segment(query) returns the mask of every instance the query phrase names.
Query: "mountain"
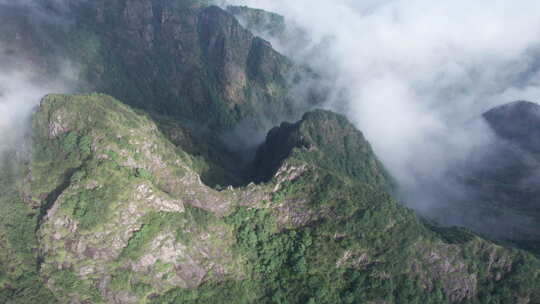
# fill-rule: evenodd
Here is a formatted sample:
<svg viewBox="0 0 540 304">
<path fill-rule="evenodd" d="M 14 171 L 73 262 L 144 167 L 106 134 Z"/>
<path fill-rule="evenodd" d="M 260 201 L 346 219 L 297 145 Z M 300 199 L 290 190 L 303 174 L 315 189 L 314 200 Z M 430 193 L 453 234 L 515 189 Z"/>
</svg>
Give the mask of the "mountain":
<svg viewBox="0 0 540 304">
<path fill-rule="evenodd" d="M 241 25 L 232 14 L 216 6 L 203 5 L 198 2 L 189 5 L 184 1 L 145 0 L 141 1 L 86 1 L 74 6 L 71 15 L 76 25 L 69 35 L 68 41 L 76 41 L 71 52 L 73 58 L 83 58 L 80 78 L 89 85 L 81 91 L 96 91 L 109 94 L 131 105 L 157 115 L 166 116 L 176 121 L 181 121 L 183 126 L 204 145 L 220 151 L 217 155 L 202 155 L 228 173 L 225 178 L 218 179 L 211 177 L 214 185 L 240 184 L 246 181 L 244 168 L 239 163 L 246 163 L 264 137 L 265 131 L 284 120 L 296 120 L 307 110 L 320 102 L 319 93 L 292 94 L 293 88 L 314 77 L 307 68 L 295 65 L 292 61 L 274 50 L 269 42 L 253 34 Z M 309 93 L 312 83 L 304 85 Z M 252 130 L 247 135 L 245 129 Z"/>
<path fill-rule="evenodd" d="M 279 39 L 281 38 L 285 38 L 288 30 L 286 21 L 284 17 L 278 14 L 259 9 L 255 9 L 245 6 L 227 6 L 227 11 L 234 15 L 237 19 L 241 21 L 244 27 L 255 33 Z"/>
<path fill-rule="evenodd" d="M 96 49 L 101 58 L 96 58 L 97 62 L 89 62 L 88 78 L 95 78 L 96 89 L 109 93 L 138 106 L 185 119 L 196 117 L 197 123 L 214 125 L 218 128 L 230 127 L 250 114 L 266 115 L 271 121 L 279 109 L 283 115 L 288 111 L 285 93 L 287 83 L 284 78 L 293 68 L 292 63 L 271 48 L 270 44 L 241 27 L 234 17 L 217 7 L 177 8 L 163 1 L 145 1 L 129 2 L 123 5 L 119 2 L 97 1 L 86 5 L 81 10 L 90 15 L 85 25 L 93 25 L 92 33 L 98 37 L 100 48 Z M 126 48 L 138 51 L 125 52 Z M 148 100 L 157 101 L 149 104 Z"/>
<path fill-rule="evenodd" d="M 282 119 L 297 120 L 305 110 L 318 102 L 316 93 L 301 102 L 302 96 L 291 96 L 292 85 L 315 76 L 305 67 L 301 67 L 274 50 L 269 42 L 255 35 L 240 24 L 231 12 L 237 12 L 230 6 L 230 12 L 202 1 L 122 0 L 107 1 L 103 0 L 93 1 L 80 0 L 61 5 L 62 1 L 41 0 L 32 5 L 0 3 L 6 21 L 0 28 L 6 57 L 22 57 L 27 66 L 40 66 L 50 77 L 59 76 L 58 68 L 65 60 L 77 68 L 78 91 L 104 92 L 133 106 L 195 124 L 197 129 L 208 129 L 213 133 L 230 129 L 246 119 L 256 128 L 263 130 L 280 123 Z M 282 20 L 277 14 L 273 17 Z"/>
<path fill-rule="evenodd" d="M 245 162 L 244 155 L 253 154 L 268 129 L 284 120 L 297 120 L 306 110 L 321 101 L 316 94 L 291 94 L 293 86 L 314 76 L 306 68 L 297 66 L 290 60 L 273 49 L 270 43 L 254 35 L 242 26 L 232 14 L 216 6 L 207 5 L 205 1 L 172 1 L 150 0 L 126 1 L 85 1 L 61 2 L 50 0 L 42 0 L 33 5 L 15 4 L 0 4 L 8 22 L 0 26 L 0 33 L 5 33 L 6 57 L 20 57 L 21 66 L 39 66 L 45 80 L 57 78 L 65 72 L 61 67 L 66 65 L 76 67 L 70 80 L 76 83 L 75 92 L 103 92 L 151 114 L 181 122 L 198 141 L 219 151 L 220 156 L 204 155 L 210 161 L 216 162 L 232 175 L 240 176 L 243 170 L 228 164 Z M 241 183 L 242 179 L 229 178 L 214 181 L 215 184 Z M 238 129 L 240 125 L 253 130 L 249 139 Z"/>
<path fill-rule="evenodd" d="M 518 242 L 521 246 L 539 253 L 540 249 L 540 183 L 538 179 L 540 167 L 540 143 L 538 137 L 540 133 L 540 106 L 532 102 L 518 101 L 496 107 L 484 113 L 482 117 L 497 137 L 473 153 L 460 170 L 463 183 L 467 184 L 467 189 L 474 198 L 475 204 L 480 206 L 488 214 L 512 215 L 521 216 L 523 220 L 512 223 L 512 228 L 503 233 L 505 239 Z"/>
<path fill-rule="evenodd" d="M 490 110 L 483 114 L 484 118 L 497 135 L 504 139 L 509 141 L 527 151 L 533 153 L 540 153 L 540 106 L 535 103 L 524 101 L 517 101 L 515 102 L 500 106 Z"/>
<path fill-rule="evenodd" d="M 495 159 L 492 162 L 492 169 L 486 169 L 483 173 L 485 178 L 497 183 L 507 185 L 498 192 L 514 191 L 515 196 L 508 193 L 508 197 L 513 197 L 517 201 L 522 201 L 514 207 L 522 208 L 527 212 L 540 212 L 540 202 L 537 198 L 539 184 L 536 177 L 540 168 L 540 142 L 538 138 L 540 134 L 540 106 L 531 102 L 519 101 L 497 107 L 485 113 L 483 117 L 494 132 L 500 139 L 493 148 L 491 153 Z"/>
<path fill-rule="evenodd" d="M 318 104 L 320 90 L 297 97 L 291 86 L 317 75 L 274 50 L 270 44 L 247 29 L 266 20 L 280 25 L 280 16 L 245 8 L 223 10 L 204 1 L 120 0 L 40 1 L 17 4 L 0 3 L 0 13 L 7 18 L 0 26 L 3 70 L 31 66 L 37 82 L 46 82 L 65 73 L 63 63 L 76 66 L 74 78 L 76 94 L 51 94 L 44 97 L 33 113 L 31 127 L 22 147 L 0 154 L 0 303 L 455 303 L 540 303 L 540 261 L 530 253 L 492 242 L 466 229 L 440 226 L 419 217 L 392 197 L 396 185 L 362 133 L 342 115 L 312 108 Z M 243 14 L 251 23 L 240 23 L 235 17 Z"/>
<path fill-rule="evenodd" d="M 298 80 L 303 74 L 302 70 L 272 48 L 270 43 L 254 35 L 242 26 L 231 14 L 216 6 L 186 5 L 185 1 L 170 1 L 147 0 L 143 1 L 98 1 L 84 2 L 72 10 L 79 29 L 72 33 L 79 41 L 76 47 L 85 47 L 81 51 L 92 54 L 83 61 L 83 78 L 89 80 L 91 89 L 105 92 L 138 107 L 175 117 L 208 128 L 213 131 L 231 128 L 248 117 L 260 128 L 266 128 L 277 123 L 285 117 L 296 119 L 300 102 L 292 102 L 288 93 L 293 78 Z"/>
<path fill-rule="evenodd" d="M 285 145 L 284 157 L 280 155 L 267 182 L 217 191 L 201 183 L 193 156 L 171 143 L 147 114 L 136 112 L 108 95 L 50 95 L 43 100 L 33 119 L 33 152 L 30 160 L 19 162 L 9 180 L 2 174 L 3 192 L 11 195 L 2 197 L 3 218 L 1 245 L 1 254 L 2 302 L 13 302 L 28 293 L 23 303 L 39 302 L 44 297 L 64 303 L 248 303 L 261 302 L 322 303 L 415 301 L 481 303 L 534 302 L 538 297 L 538 260 L 526 253 L 492 244 L 465 230 L 439 227 L 423 222 L 411 211 L 398 204 L 382 189 L 390 183 L 367 142 L 343 116 L 324 111 L 309 112 L 295 125 L 285 124 L 270 132 L 263 148 L 277 141 L 292 142 L 303 139 L 302 144 Z M 261 148 L 256 159 L 273 159 L 276 155 L 271 149 Z M 339 165 L 350 163 L 349 152 L 358 156 L 350 171 Z M 326 154 L 329 141 L 335 143 L 336 154 Z M 314 123 L 321 123 L 325 128 L 313 128 Z"/>
<path fill-rule="evenodd" d="M 313 163 L 320 167 L 342 176 L 361 181 L 383 191 L 392 192 L 393 182 L 387 171 L 376 157 L 369 144 L 361 132 L 348 122 L 345 117 L 324 110 L 315 110 L 305 114 L 301 120 L 295 124 L 287 123 L 282 123 L 280 127 L 270 130 L 265 142 L 260 146 L 254 164 L 256 172 L 255 180 L 265 181 L 271 178 L 279 168 L 280 164 L 286 159 L 296 159 Z"/>
</svg>

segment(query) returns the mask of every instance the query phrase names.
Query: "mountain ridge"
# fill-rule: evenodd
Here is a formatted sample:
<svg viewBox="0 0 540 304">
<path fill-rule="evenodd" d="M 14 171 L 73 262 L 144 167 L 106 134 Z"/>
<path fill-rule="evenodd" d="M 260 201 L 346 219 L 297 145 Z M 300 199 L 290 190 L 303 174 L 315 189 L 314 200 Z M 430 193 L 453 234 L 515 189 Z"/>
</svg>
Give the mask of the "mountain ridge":
<svg viewBox="0 0 540 304">
<path fill-rule="evenodd" d="M 321 132 L 320 139 L 281 160 L 272 178 L 268 182 L 217 191 L 204 185 L 193 168 L 194 159 L 180 147 L 172 144 L 146 114 L 136 112 L 107 95 L 50 95 L 43 100 L 34 118 L 34 152 L 31 162 L 22 164 L 24 181 L 16 191 L 24 203 L 18 208 L 31 208 L 35 226 L 28 226 L 28 238 L 37 229 L 36 245 L 40 249 L 31 254 L 40 271 L 33 280 L 43 280 L 59 302 L 124 303 L 167 303 L 232 302 L 245 303 L 287 301 L 299 303 L 314 301 L 329 303 L 352 301 L 393 301 L 407 298 L 432 302 L 490 303 L 493 299 L 516 301 L 537 297 L 538 261 L 529 254 L 492 244 L 464 230 L 446 229 L 425 225 L 414 213 L 396 202 L 381 188 L 370 185 L 370 180 L 324 165 L 321 158 L 302 156 L 326 148 L 329 133 Z M 325 111 L 318 110 L 306 114 L 298 126 L 324 121 L 328 130 L 355 129 L 344 117 Z M 336 132 L 329 138 L 339 141 L 349 137 L 346 132 Z M 17 293 L 16 276 L 8 275 L 8 283 Z M 354 131 L 360 152 L 367 143 Z M 519 290 L 501 289 L 521 281 Z M 13 239 L 3 245 L 15 250 Z M 8 303 L 11 299 L 4 291 L 0 293 Z M 306 128 L 314 138 L 317 129 Z"/>
<path fill-rule="evenodd" d="M 125 0 L 74 1 L 66 11 L 56 11 L 76 23 L 76 28 L 58 29 L 59 35 L 46 43 L 67 44 L 69 58 L 79 58 L 81 91 L 98 91 L 103 93 L 47 95 L 33 114 L 28 151 L 9 151 L 1 157 L 0 191 L 0 302 L 11 303 L 445 303 L 535 303 L 540 301 L 540 261 L 532 254 L 492 242 L 466 229 L 438 226 L 424 220 L 392 198 L 394 182 L 361 132 L 342 115 L 316 109 L 317 96 L 295 102 L 290 86 L 302 80 L 305 70 L 274 50 L 268 42 L 251 34 L 228 11 L 196 1 Z M 258 147 L 255 159 L 240 159 L 224 145 L 222 132 L 230 131 L 247 120 L 255 121 L 254 129 L 262 132 L 274 125 Z M 30 53 L 45 46 L 33 45 Z M 44 68 L 48 76 L 58 72 Z M 28 38 L 39 34 L 29 29 Z"/>
</svg>

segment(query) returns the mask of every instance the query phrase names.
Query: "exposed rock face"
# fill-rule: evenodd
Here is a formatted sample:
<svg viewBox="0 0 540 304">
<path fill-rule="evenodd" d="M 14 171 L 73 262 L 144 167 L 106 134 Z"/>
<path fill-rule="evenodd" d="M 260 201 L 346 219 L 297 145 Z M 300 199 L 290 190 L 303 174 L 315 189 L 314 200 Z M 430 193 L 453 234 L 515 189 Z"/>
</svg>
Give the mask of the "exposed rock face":
<svg viewBox="0 0 540 304">
<path fill-rule="evenodd" d="M 116 1 L 94 1 L 84 4 L 75 12 L 89 16 L 86 22 L 95 24 L 95 32 L 103 46 L 97 51 L 108 55 L 101 61 L 88 62 L 88 77 L 95 79 L 93 83 L 98 89 L 137 106 L 219 128 L 229 128 L 246 117 L 263 117 L 273 123 L 285 115 L 292 115 L 295 105 L 287 96 L 288 83 L 286 79 L 298 71 L 289 60 L 273 50 L 271 45 L 242 27 L 232 15 L 218 7 L 184 6 L 157 0 Z"/>
<path fill-rule="evenodd" d="M 69 130 L 69 121 L 65 121 L 69 119 L 69 118 L 67 114 L 64 109 L 61 109 L 51 115 L 53 115 L 49 123 L 49 137 L 51 138 L 55 138 L 60 135 L 68 132 Z"/>
<path fill-rule="evenodd" d="M 260 135 L 284 119 L 297 120 L 307 108 L 320 101 L 309 94 L 292 96 L 291 89 L 297 81 L 314 77 L 274 50 L 269 42 L 255 36 L 238 22 L 232 14 L 215 6 L 207 6 L 208 1 L 115 0 L 111 1 L 100 0 L 96 1 L 79 0 L 62 3 L 52 0 L 44 0 L 31 4 L 25 3 L 1 4 L 4 23 L 0 27 L 0 39 L 5 42 L 0 48 L 0 57 L 7 57 L 1 62 L 14 62 L 18 72 L 30 66 L 40 69 L 40 78 L 53 79 L 65 78 L 64 72 L 75 82 L 68 87 L 78 92 L 101 92 L 109 94 L 133 106 L 189 123 L 184 124 L 198 139 L 227 150 L 220 137 L 241 122 L 248 122 Z"/>
<path fill-rule="evenodd" d="M 55 277 L 59 271 L 73 272 L 77 279 L 92 283 L 78 295 L 82 300 L 98 295 L 111 302 L 128 303 L 136 302 L 140 296 L 129 293 L 115 285 L 114 278 L 116 272 L 130 272 L 130 281 L 138 281 L 157 291 L 164 291 L 171 287 L 194 288 L 209 280 L 221 280 L 236 275 L 237 271 L 229 267 L 234 258 L 229 248 L 221 247 L 232 241 L 231 231 L 215 223 L 207 225 L 193 220 L 191 212 L 186 214 L 185 203 L 202 208 L 221 216 L 232 206 L 234 194 L 220 194 L 204 185 L 184 160 L 175 155 L 173 146 L 162 139 L 153 123 L 137 115 L 111 98 L 100 95 L 71 97 L 51 95 L 43 101 L 34 123 L 36 128 L 48 127 L 47 137 L 35 138 L 41 149 L 54 151 L 51 141 L 63 141 L 62 148 L 74 149 L 72 152 L 57 150 L 61 154 L 68 153 L 75 163 L 68 183 L 54 200 L 50 201 L 50 208 L 42 220 L 39 235 L 42 257 L 42 275 L 51 279 L 48 284 L 61 297 L 70 297 L 69 293 L 58 287 Z M 74 155 L 78 149 L 85 150 L 84 142 L 88 142 L 88 154 L 80 158 Z M 38 189 L 39 179 L 28 185 L 31 189 Z M 33 176 L 40 175 L 38 168 L 30 171 Z M 125 128 L 121 125 L 128 122 L 132 128 Z"/>
<path fill-rule="evenodd" d="M 467 267 L 460 254 L 461 249 L 457 246 L 453 245 L 441 245 L 427 250 L 420 250 L 424 256 L 420 259 L 412 262 L 412 267 L 416 273 L 419 271 L 424 288 L 431 291 L 435 289 L 435 284 L 442 281 L 442 289 L 445 295 L 453 302 L 461 302 L 467 299 L 473 298 L 477 293 L 477 285 L 478 287 L 477 275 L 468 273 Z"/>
<path fill-rule="evenodd" d="M 324 111 L 309 112 L 300 122 L 270 133 L 259 158 L 271 160 L 277 155 L 269 144 L 283 141 L 288 151 L 279 157 L 271 179 L 262 183 L 217 191 L 206 186 L 193 169 L 196 159 L 168 141 L 151 120 L 106 95 L 50 95 L 43 100 L 33 120 L 35 158 L 25 165 L 21 190 L 10 188 L 14 199 L 19 191 L 27 197 L 17 208 L 41 207 L 28 233 L 37 233 L 36 250 L 23 261 L 8 258 L 10 254 L 18 258 L 21 253 L 13 239 L 6 236 L 14 233 L 10 226 L 0 226 L 0 274 L 6 273 L 4 290 L 17 290 L 17 278 L 9 269 L 23 265 L 40 265 L 32 283 L 47 289 L 50 297 L 62 303 L 181 303 L 187 299 L 204 299 L 218 303 L 249 303 L 271 301 L 278 295 L 291 303 L 305 303 L 298 295 L 305 294 L 321 301 L 342 302 L 344 295 L 356 302 L 397 303 L 387 294 L 395 294 L 395 299 L 425 297 L 435 303 L 455 303 L 475 300 L 490 304 L 489 294 L 525 280 L 529 285 L 495 296 L 503 301 L 533 303 L 538 297 L 538 261 L 526 253 L 504 249 L 467 232 L 434 228 L 423 223 L 410 211 L 397 204 L 385 191 L 382 169 L 364 138 L 343 117 Z M 50 125 L 61 126 L 61 131 L 50 137 Z M 340 165 L 332 167 L 325 157 L 337 158 Z M 355 162 L 348 156 L 356 152 L 362 161 Z M 305 288 L 312 283 L 321 294 Z"/>
<path fill-rule="evenodd" d="M 91 87 L 120 97 L 127 103 L 168 116 L 142 114 L 106 95 L 52 95 L 45 98 L 33 117 L 33 157 L 16 165 L 11 158 L 2 159 L 0 181 L 0 302 L 61 303 L 397 303 L 404 301 L 434 303 L 537 303 L 540 298 L 539 260 L 524 252 L 502 248 L 466 231 L 429 226 L 391 198 L 392 182 L 362 134 L 342 116 L 325 111 L 312 111 L 295 124 L 284 124 L 269 133 L 257 156 L 256 184 L 239 187 L 207 187 L 199 172 L 216 172 L 208 159 L 228 160 L 214 144 L 217 133 L 248 117 L 264 117 L 272 123 L 284 117 L 294 117 L 298 112 L 288 98 L 288 77 L 295 78 L 298 69 L 273 49 L 268 42 L 254 36 L 224 10 L 192 1 L 130 0 L 71 1 L 62 13 L 77 26 L 57 31 L 58 37 L 42 43 L 63 42 L 70 45 L 66 54 L 80 64 L 82 77 Z M 0 51 L 10 53 L 30 48 L 23 56 L 40 58 L 40 48 L 31 37 L 39 34 L 29 29 L 19 45 Z M 12 42 L 17 42 L 17 32 L 28 24 L 16 22 Z M 162 132 L 168 125 L 176 146 Z M 256 20 L 265 14 L 249 12 Z M 57 2 L 44 0 L 47 6 Z"/>
</svg>

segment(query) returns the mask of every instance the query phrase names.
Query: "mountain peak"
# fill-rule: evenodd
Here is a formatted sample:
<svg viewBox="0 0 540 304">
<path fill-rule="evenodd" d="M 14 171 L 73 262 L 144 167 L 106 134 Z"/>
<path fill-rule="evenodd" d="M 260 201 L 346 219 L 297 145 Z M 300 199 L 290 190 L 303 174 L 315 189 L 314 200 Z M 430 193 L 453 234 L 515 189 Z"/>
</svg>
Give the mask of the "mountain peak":
<svg viewBox="0 0 540 304">
<path fill-rule="evenodd" d="M 514 114 L 521 113 L 525 114 L 530 111 L 537 111 L 540 109 L 540 105 L 534 102 L 523 100 L 518 100 L 512 102 L 495 107 L 484 114 L 488 115 L 491 113 L 498 113 L 505 112 L 509 114 L 512 113 Z"/>
<path fill-rule="evenodd" d="M 16 14 L 4 4 L 0 4 L 0 41 L 7 51 L 0 50 L 0 58 L 24 57 L 26 63 L 41 62 L 41 78 L 58 79 L 54 58 L 69 59 L 79 68 L 77 95 L 48 94 L 33 113 L 28 132 L 27 157 L 11 157 L 19 151 L 7 151 L 0 159 L 0 303 L 153 303 L 420 303 L 537 303 L 540 298 L 539 261 L 527 252 L 507 249 L 462 229 L 437 227 L 422 220 L 391 197 L 393 182 L 362 133 L 342 115 L 321 109 L 304 113 L 326 98 L 326 81 L 305 67 L 274 50 L 269 42 L 257 37 L 257 28 L 279 36 L 284 18 L 259 10 L 239 9 L 237 14 L 215 6 L 200 5 L 213 0 L 38 0 L 18 2 L 67 3 L 66 11 L 57 12 L 69 25 L 41 26 L 33 22 L 32 14 Z M 260 142 L 259 131 L 305 114 L 296 123 L 283 123 L 269 132 L 251 168 L 235 154 L 234 146 L 242 153 Z M 301 33 L 290 49 L 298 53 L 308 38 Z M 275 37 L 277 46 L 291 36 Z"/>
<path fill-rule="evenodd" d="M 528 151 L 536 153 L 540 152 L 540 105 L 532 102 L 520 100 L 496 107 L 483 114 L 484 118 L 497 135 L 504 139 L 514 143 Z"/>
<path fill-rule="evenodd" d="M 363 182 L 389 191 L 392 183 L 390 178 L 386 171 L 375 155 L 370 145 L 361 132 L 354 127 L 343 115 L 324 110 L 315 110 L 305 113 L 301 120 L 293 124 L 289 123 L 283 123 L 269 132 L 266 142 L 260 148 L 255 162 L 258 169 L 258 179 L 265 180 L 270 179 L 286 159 L 296 159 L 333 172 L 345 177 Z"/>
</svg>

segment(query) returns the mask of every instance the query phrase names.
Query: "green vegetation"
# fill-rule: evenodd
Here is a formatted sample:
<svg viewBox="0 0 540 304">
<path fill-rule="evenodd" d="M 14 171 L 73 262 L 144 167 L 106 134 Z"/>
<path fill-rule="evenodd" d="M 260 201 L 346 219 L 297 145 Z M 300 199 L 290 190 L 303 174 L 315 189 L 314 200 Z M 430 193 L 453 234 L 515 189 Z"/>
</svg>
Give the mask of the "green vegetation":
<svg viewBox="0 0 540 304">
<path fill-rule="evenodd" d="M 17 184 L 20 180 L 23 172 L 14 160 L 18 159 L 15 154 L 8 153 L 0 156 L 0 167 L 2 171 L 0 178 L 0 190 L 2 194 L 0 198 L 0 242 L 0 303 L 7 303 L 55 303 L 56 299 L 51 291 L 46 288 L 39 274 L 36 250 L 38 243 L 35 235 L 39 214 L 20 198 L 17 188 Z"/>
<path fill-rule="evenodd" d="M 56 303 L 53 293 L 45 287 L 37 269 L 37 258 L 35 250 L 38 246 L 38 244 L 34 233 L 36 228 L 37 218 L 36 214 L 31 214 L 25 203 L 21 201 L 14 195 L 10 195 L 4 191 L 0 202 L 0 208 L 2 208 L 0 232 L 0 303 L 43 303 L 42 300 L 51 303 Z"/>
<path fill-rule="evenodd" d="M 34 233 L 37 228 L 44 237 L 41 247 L 58 248 L 45 252 L 40 276 L 34 271 L 23 274 L 9 273 L 9 267 L 0 268 L 0 282 L 16 288 L 38 288 L 36 292 L 53 298 L 38 282 L 43 275 L 53 280 L 53 292 L 61 301 L 74 295 L 95 303 L 107 301 L 97 289 L 101 276 L 92 273 L 83 277 L 77 274 L 83 269 L 94 269 L 96 264 L 89 259 L 79 257 L 68 244 L 84 241 L 89 242 L 83 254 L 91 256 L 98 250 L 110 254 L 89 239 L 81 238 L 121 232 L 122 226 L 105 226 L 121 220 L 124 208 L 133 209 L 137 218 L 132 232 L 116 258 L 105 263 L 111 278 L 106 289 L 153 303 L 365 303 L 380 301 L 416 303 L 510 303 L 526 297 L 535 298 L 538 288 L 538 260 L 522 252 L 506 249 L 485 241 L 467 230 L 441 227 L 419 220 L 414 213 L 395 202 L 387 192 L 391 181 L 373 154 L 369 145 L 342 117 L 322 111 L 306 114 L 300 123 L 284 126 L 271 132 L 266 145 L 283 150 L 261 149 L 257 158 L 273 165 L 266 168 L 274 173 L 280 168 L 302 168 L 299 175 L 288 179 L 285 172 L 254 188 L 266 192 L 280 182 L 276 192 L 269 193 L 270 201 L 249 207 L 236 207 L 221 219 L 204 210 L 184 203 L 183 212 L 165 212 L 152 209 L 141 201 L 136 209 L 128 203 L 163 194 L 162 201 L 177 196 L 190 199 L 171 180 L 191 174 L 188 167 L 169 171 L 179 161 L 194 168 L 199 165 L 197 158 L 169 143 L 148 118 L 135 113 L 115 100 L 102 95 L 74 96 L 54 95 L 46 98 L 34 119 L 36 152 L 28 167 L 34 179 L 20 189 L 29 193 L 28 200 L 41 209 L 30 218 L 25 215 L 22 201 L 9 215 L 13 220 L 24 218 L 27 224 L 3 228 L 0 240 L 19 253 L 16 261 L 0 256 L 0 261 L 37 266 L 38 256 L 26 244 L 38 244 Z M 164 233 L 171 233 L 175 242 L 188 250 L 181 255 L 190 263 L 159 259 L 149 268 L 131 268 L 151 252 L 161 250 L 155 239 Z M 171 280 L 182 267 L 189 267 L 185 271 L 208 271 L 200 287 L 191 289 L 179 288 Z M 58 204 L 57 219 L 65 222 L 64 217 L 77 221 L 77 234 L 69 233 L 70 226 L 57 230 L 47 221 L 42 228 L 38 226 L 53 205 Z M 4 187 L 12 190 L 11 204 L 18 195 L 14 186 L 21 177 L 14 168 L 5 178 Z M 2 296 L 13 300 L 13 289 L 3 289 Z M 71 263 L 71 268 L 56 269 L 56 263 Z M 222 270 L 203 267 L 220 262 Z M 187 191 L 211 191 L 191 185 Z M 179 137 L 179 143 L 195 143 L 186 137 Z M 50 237 L 57 233 L 66 235 L 59 240 Z M 318 119 L 324 121 L 323 128 L 316 129 Z M 138 196 L 128 189 L 144 189 Z M 62 156 L 66 161 L 57 161 L 53 155 Z M 229 190 L 224 190 L 220 197 L 225 198 Z M 352 155 L 362 155 L 357 161 Z"/>
<path fill-rule="evenodd" d="M 422 220 L 391 198 L 394 183 L 361 133 L 342 116 L 323 110 L 310 111 L 296 124 L 285 123 L 271 131 L 252 165 L 246 167 L 227 149 L 222 136 L 240 122 L 253 118 L 255 129 L 262 129 L 284 117 L 297 117 L 304 109 L 293 108 L 287 78 L 301 78 L 303 72 L 261 39 L 254 37 L 227 13 L 202 1 L 84 1 L 73 4 L 74 28 L 57 39 L 69 41 L 67 54 L 79 65 L 83 89 L 110 93 L 139 109 L 135 110 L 104 94 L 46 96 L 33 117 L 32 153 L 2 154 L 0 166 L 0 303 L 114 303 L 405 303 L 535 303 L 540 301 L 540 264 L 536 258 L 527 253 L 494 244 L 465 229 L 441 227 Z M 280 31 L 281 16 L 270 15 L 271 31 Z M 247 22 L 258 23 L 265 13 L 256 10 Z"/>
<path fill-rule="evenodd" d="M 480 295 L 467 299 L 465 295 L 462 303 L 510 303 L 516 301 L 515 294 L 533 294 L 540 285 L 534 269 L 538 269 L 538 262 L 526 254 L 498 249 L 494 246 L 465 231 L 427 226 L 411 212 L 398 205 L 388 196 L 358 183 L 348 184 L 341 182 L 342 187 L 336 187 L 335 176 L 329 176 L 315 181 L 316 175 L 308 175 L 290 184 L 281 202 L 294 199 L 296 193 L 309 193 L 309 187 L 318 188 L 318 193 L 311 197 L 312 204 L 333 215 L 322 217 L 306 227 L 286 228 L 278 226 L 275 212 L 270 209 L 257 209 L 239 208 L 227 218 L 227 222 L 234 227 L 237 241 L 235 248 L 237 254 L 245 257 L 248 265 L 248 277 L 241 281 L 229 281 L 222 283 L 209 283 L 194 291 L 174 290 L 152 301 L 152 303 L 365 303 L 376 301 L 388 301 L 392 303 L 447 303 L 452 302 L 445 286 L 451 278 L 467 278 L 469 273 L 477 273 L 483 277 L 478 284 L 466 288 L 478 288 Z M 497 251 L 513 261 L 513 271 L 494 284 L 487 269 L 491 250 Z M 458 260 L 467 264 L 470 268 L 451 273 L 438 273 L 437 265 L 429 266 L 427 254 L 431 249 L 453 261 Z M 500 286 L 520 286 L 524 280 L 528 283 L 516 293 Z M 414 269 L 411 264 L 426 265 L 435 269 Z M 464 248 L 455 247 L 451 244 L 460 244 Z M 438 239 L 444 234 L 444 243 Z M 522 265 L 529 265 L 527 269 L 521 269 Z"/>
<path fill-rule="evenodd" d="M 77 275 L 73 271 L 69 270 L 63 270 L 54 272 L 51 278 L 55 283 L 55 287 L 61 290 L 61 293 L 66 294 L 75 294 L 83 301 L 87 300 L 93 303 L 103 303 L 103 299 L 101 297 L 97 288 L 87 281 L 81 281 Z"/>
<path fill-rule="evenodd" d="M 267 141 L 260 149 L 254 165 L 257 169 L 256 178 L 262 181 L 267 181 L 276 173 L 284 159 L 294 159 L 301 163 L 313 164 L 341 176 L 360 181 L 389 192 L 393 191 L 394 183 L 384 167 L 376 157 L 361 132 L 348 122 L 344 116 L 321 110 L 306 113 L 300 122 L 293 124 L 284 123 L 279 127 L 270 131 Z"/>
<path fill-rule="evenodd" d="M 148 5 L 153 7 L 154 16 L 149 19 L 143 7 L 134 5 L 128 7 L 120 1 L 113 1 L 104 10 L 101 3 L 85 2 L 74 4 L 71 14 L 77 25 L 62 41 L 68 46 L 70 56 L 80 67 L 80 77 L 85 86 L 82 91 L 97 91 L 107 93 L 136 107 L 154 113 L 171 116 L 177 120 L 190 122 L 197 129 L 204 127 L 218 133 L 232 129 L 237 123 L 247 118 L 264 118 L 274 124 L 284 115 L 290 115 L 294 110 L 287 94 L 289 87 L 286 77 L 289 73 L 300 73 L 289 60 L 276 52 L 266 43 L 253 43 L 258 40 L 226 11 L 210 5 L 213 1 L 201 0 L 185 0 L 173 1 L 149 0 Z M 224 49 L 216 48 L 211 45 L 212 37 L 224 37 Z M 128 29 L 135 22 L 145 37 L 133 34 Z M 180 37 L 170 37 L 170 33 L 181 26 Z M 175 47 L 178 43 L 189 46 L 185 51 Z M 238 78 L 233 69 L 245 74 Z M 96 11 L 100 9 L 104 11 L 98 19 Z M 179 19 L 163 17 L 175 14 Z M 191 23 L 176 20 L 197 20 Z M 220 141 L 214 141 L 212 145 L 219 145 Z M 126 52 L 127 48 L 138 52 Z M 224 92 L 236 92 L 231 96 Z M 257 125 L 263 129 L 269 125 Z M 163 19 L 163 24 L 156 22 Z"/>
<path fill-rule="evenodd" d="M 387 191 L 392 183 L 372 152 L 368 142 L 340 116 L 322 110 L 307 114 L 301 122 L 273 130 L 257 158 L 265 164 L 267 172 L 281 172 L 262 184 L 217 192 L 197 182 L 184 184 L 197 166 L 205 166 L 205 162 L 181 149 L 186 144 L 191 144 L 194 152 L 198 144 L 180 129 L 177 146 L 170 143 L 148 117 L 137 114 L 110 97 L 95 94 L 76 96 L 53 95 L 46 98 L 34 118 L 34 153 L 30 161 L 16 166 L 5 159 L 6 171 L 1 184 L 6 194 L 0 201 L 6 211 L 0 231 L 0 273 L 1 295 L 8 303 L 27 291 L 59 303 L 74 297 L 94 303 L 110 302 L 110 293 L 118 297 L 131 297 L 147 303 L 364 303 L 383 301 L 394 303 L 513 303 L 525 298 L 537 299 L 539 287 L 539 261 L 525 252 L 507 249 L 486 241 L 464 229 L 440 227 L 419 219 L 414 213 L 395 202 Z M 193 205 L 195 199 L 219 203 L 244 192 L 269 200 L 246 206 L 234 206 L 220 217 Z M 51 293 L 41 282 L 45 277 L 52 286 Z M 25 173 L 32 176 L 31 182 L 20 182 Z M 323 128 L 316 129 L 318 119 L 324 121 Z M 125 240 L 122 229 L 131 229 Z M 159 256 L 148 264 L 152 253 Z M 110 277 L 110 282 L 104 284 L 103 277 Z"/>
<path fill-rule="evenodd" d="M 135 232 L 122 252 L 122 257 L 133 259 L 138 259 L 144 253 L 146 248 L 144 246 L 156 237 L 158 233 L 173 228 L 170 226 L 183 226 L 186 220 L 184 214 L 156 213 L 152 213 L 145 216 L 142 220 L 142 225 L 139 231 Z"/>
</svg>

